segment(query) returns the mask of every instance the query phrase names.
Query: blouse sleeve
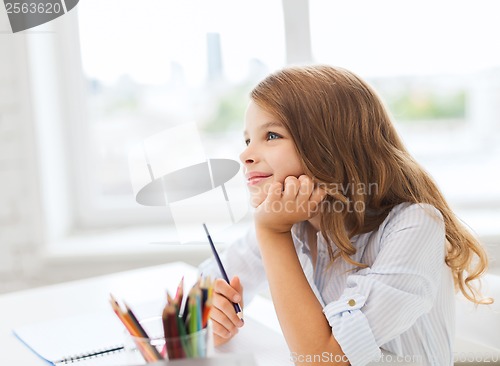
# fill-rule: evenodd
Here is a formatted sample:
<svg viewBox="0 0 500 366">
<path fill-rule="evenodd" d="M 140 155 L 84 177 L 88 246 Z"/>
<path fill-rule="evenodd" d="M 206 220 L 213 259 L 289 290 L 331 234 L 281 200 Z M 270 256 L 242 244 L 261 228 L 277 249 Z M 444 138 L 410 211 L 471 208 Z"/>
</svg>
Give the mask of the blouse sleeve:
<svg viewBox="0 0 500 366">
<path fill-rule="evenodd" d="M 346 288 L 339 299 L 326 305 L 323 310 L 332 329 L 332 333 L 353 366 L 362 366 L 379 358 L 381 354 L 379 347 L 409 329 L 420 316 L 430 311 L 436 297 L 445 256 L 445 229 L 442 217 L 438 210 L 431 206 L 413 204 L 404 208 L 392 217 L 385 221 L 385 227 L 379 229 L 380 250 L 372 266 L 358 271 L 347 278 Z"/>
<path fill-rule="evenodd" d="M 255 295 L 261 291 L 265 290 L 267 283 L 266 277 L 254 229 L 252 226 L 244 236 L 230 245 L 220 256 L 229 279 L 236 275 L 240 278 L 241 283 L 243 287 L 243 296 L 244 304 L 248 305 Z M 218 278 L 222 277 L 216 262 L 213 256 L 201 263 L 198 269 L 199 273 L 203 273 L 205 275 L 209 275 L 213 278 Z"/>
</svg>

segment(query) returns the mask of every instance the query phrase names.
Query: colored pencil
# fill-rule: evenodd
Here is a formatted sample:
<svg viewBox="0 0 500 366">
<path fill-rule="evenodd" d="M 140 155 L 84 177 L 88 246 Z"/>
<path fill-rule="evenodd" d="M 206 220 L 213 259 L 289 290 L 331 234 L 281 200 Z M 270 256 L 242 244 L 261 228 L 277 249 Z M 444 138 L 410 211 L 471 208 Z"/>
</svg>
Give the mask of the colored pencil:
<svg viewBox="0 0 500 366">
<path fill-rule="evenodd" d="M 130 318 L 139 335 L 139 337 L 141 337 L 145 339 L 149 339 L 148 335 L 129 306 L 125 303 L 124 304 L 126 309 L 126 313 Z M 161 360 L 163 358 L 162 357 L 158 351 L 155 346 L 151 345 L 149 342 L 145 342 L 145 348 L 149 350 L 153 355 L 156 361 L 157 360 Z"/>
<path fill-rule="evenodd" d="M 118 303 L 114 297 L 110 293 L 110 302 L 112 307 L 114 311 L 132 337 L 140 337 L 139 331 L 135 328 L 131 318 L 127 313 L 123 311 Z M 154 362 L 162 358 L 157 358 L 154 352 L 146 344 L 134 340 L 141 354 L 147 362 Z"/>
<path fill-rule="evenodd" d="M 197 324 L 198 324 L 197 317 L 197 308 L 196 310 L 197 305 L 196 296 L 193 290 L 190 292 L 188 302 L 189 300 L 189 334 L 191 335 L 190 340 L 190 349 L 194 358 L 199 356 L 198 352 L 198 348 L 196 340 Z"/>
<path fill-rule="evenodd" d="M 205 303 L 205 305 L 203 309 L 202 322 L 202 328 L 206 328 L 209 319 L 210 313 L 212 306 L 212 299 L 210 296 Z"/>
<path fill-rule="evenodd" d="M 190 357 L 192 356 L 190 351 L 188 342 L 186 337 L 187 333 L 185 325 L 182 318 L 178 314 L 176 318 L 179 334 L 186 357 Z"/>
<path fill-rule="evenodd" d="M 162 317 L 162 323 L 164 332 L 165 342 L 166 351 L 169 359 L 170 359 L 174 357 L 174 351 L 172 345 L 170 341 L 171 333 L 171 329 L 169 321 L 169 316 L 168 314 L 169 310 L 168 311 L 169 304 L 167 304 L 163 310 Z"/>
<path fill-rule="evenodd" d="M 177 290 L 175 295 L 175 299 L 177 299 L 179 304 L 180 304 L 183 297 L 183 293 L 184 279 L 184 275 L 181 279 L 180 283 L 178 285 Z"/>
<path fill-rule="evenodd" d="M 177 315 L 176 309 L 174 304 L 167 304 L 164 310 L 162 318 L 163 318 L 164 329 L 165 337 L 169 359 L 177 359 L 186 357 L 183 348 L 177 323 Z"/>
<path fill-rule="evenodd" d="M 138 320 L 131 308 L 124 302 L 124 310 L 110 293 L 110 303 L 115 313 L 132 337 L 142 355 L 147 363 L 164 359 L 168 354 L 168 359 L 176 359 L 196 357 L 206 357 L 207 346 L 205 337 L 202 332 L 207 326 L 213 302 L 213 283 L 210 278 L 201 276 L 184 297 L 184 277 L 181 278 L 174 297 L 173 298 L 167 290 L 166 295 L 167 301 L 162 313 L 162 326 L 166 344 L 160 353 L 150 342 L 141 342 L 140 338 L 149 339 L 148 334 Z"/>
</svg>

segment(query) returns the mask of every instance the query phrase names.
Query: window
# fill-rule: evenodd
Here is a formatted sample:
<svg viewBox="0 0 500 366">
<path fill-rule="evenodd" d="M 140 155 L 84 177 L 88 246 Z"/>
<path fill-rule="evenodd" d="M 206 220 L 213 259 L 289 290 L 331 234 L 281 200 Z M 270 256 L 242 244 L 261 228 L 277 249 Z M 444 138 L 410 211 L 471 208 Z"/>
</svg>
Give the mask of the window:
<svg viewBox="0 0 500 366">
<path fill-rule="evenodd" d="M 337 0 L 294 1 L 262 0 L 246 2 L 192 0 L 180 2 L 157 0 L 87 0 L 78 4 L 79 33 L 86 90 L 86 118 L 82 120 L 75 152 L 83 168 L 76 173 L 78 184 L 78 215 L 82 224 L 88 226 L 119 224 L 165 222 L 165 211 L 137 205 L 132 194 L 127 162 L 127 151 L 138 141 L 180 123 L 196 122 L 203 133 L 202 139 L 208 155 L 230 157 L 236 160 L 243 143 L 240 130 L 248 93 L 255 83 L 268 73 L 292 61 L 324 63 L 346 67 L 369 81 L 379 92 L 389 106 L 401 134 L 411 152 L 433 176 L 454 208 L 464 211 L 500 207 L 500 123 L 500 53 L 495 45 L 500 26 L 495 17 L 497 5 L 495 0 L 480 0 L 475 3 L 450 1 L 401 2 L 396 0 L 346 2 Z"/>
<path fill-rule="evenodd" d="M 483 0 L 474 3 L 451 1 L 423 1 L 403 2 L 395 0 L 372 1 L 360 0 L 352 2 L 324 0 L 310 1 L 310 17 L 313 61 L 347 67 L 369 81 L 382 96 L 389 108 L 406 145 L 416 158 L 433 176 L 452 206 L 461 212 L 477 209 L 491 209 L 500 207 L 500 109 L 500 51 L 496 45 L 500 27 L 495 15 L 498 11 L 498 2 Z"/>
<path fill-rule="evenodd" d="M 283 13 L 280 1 L 233 2 L 228 0 L 206 1 L 199 0 L 181 1 L 148 0 L 139 2 L 130 0 L 87 0 L 79 4 L 78 9 L 81 54 L 86 85 L 87 117 L 77 153 L 85 168 L 79 171 L 79 217 L 83 225 L 92 226 L 117 223 L 162 222 L 169 219 L 167 210 L 150 207 L 140 207 L 135 202 L 130 181 L 127 154 L 131 147 L 148 137 L 182 123 L 195 122 L 201 131 L 205 150 L 209 157 L 231 157 L 238 161 L 238 153 L 244 147 L 241 126 L 248 93 L 255 83 L 265 75 L 285 64 Z"/>
</svg>

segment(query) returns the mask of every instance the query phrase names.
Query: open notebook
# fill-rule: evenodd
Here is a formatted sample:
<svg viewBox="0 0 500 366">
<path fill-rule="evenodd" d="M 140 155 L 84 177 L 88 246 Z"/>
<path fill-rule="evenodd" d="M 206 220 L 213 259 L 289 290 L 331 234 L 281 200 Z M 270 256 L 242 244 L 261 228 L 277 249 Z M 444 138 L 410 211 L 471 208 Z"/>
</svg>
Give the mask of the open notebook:
<svg viewBox="0 0 500 366">
<path fill-rule="evenodd" d="M 124 346 L 127 339 L 126 332 L 114 313 L 110 310 L 109 312 L 92 313 L 51 320 L 16 328 L 12 331 L 16 337 L 41 358 L 55 365 L 74 363 L 80 366 L 93 366 L 106 365 L 125 366 L 146 364 L 139 353 L 125 350 Z M 223 366 L 225 360 L 233 365 L 249 366 L 256 365 L 293 365 L 289 360 L 289 355 L 287 347 L 282 335 L 250 317 L 246 317 L 244 327 L 240 329 L 239 334 L 227 344 L 216 349 L 213 357 L 220 360 L 219 364 Z M 152 311 L 143 311 L 147 307 L 151 307 L 151 303 L 138 309 L 138 313 L 152 314 Z"/>
<path fill-rule="evenodd" d="M 86 361 L 90 358 L 96 359 L 97 357 L 106 356 L 108 364 L 118 364 L 123 362 L 124 355 L 118 354 L 123 352 L 124 348 L 125 334 L 123 328 L 112 312 L 103 312 L 101 313 L 92 313 L 71 317 L 50 320 L 17 328 L 13 330 L 15 336 L 42 359 L 56 365 L 80 361 Z M 131 358 L 129 364 L 139 363 L 141 359 Z M 96 363 L 100 361 L 92 361 Z"/>
</svg>

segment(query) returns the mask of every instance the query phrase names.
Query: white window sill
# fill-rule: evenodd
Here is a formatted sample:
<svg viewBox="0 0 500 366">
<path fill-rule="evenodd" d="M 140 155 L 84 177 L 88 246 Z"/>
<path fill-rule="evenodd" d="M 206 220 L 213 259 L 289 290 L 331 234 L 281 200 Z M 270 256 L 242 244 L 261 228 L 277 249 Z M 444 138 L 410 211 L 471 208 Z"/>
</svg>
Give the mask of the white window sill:
<svg viewBox="0 0 500 366">
<path fill-rule="evenodd" d="M 158 226 L 133 226 L 122 228 L 114 228 L 105 230 L 78 232 L 46 245 L 43 254 L 45 262 L 51 263 L 88 260 L 114 260 L 153 259 L 158 257 L 167 258 L 171 257 L 192 259 L 192 257 L 205 258 L 211 255 L 211 251 L 208 241 L 189 243 L 180 243 L 177 238 L 177 233 L 174 227 Z M 245 234 L 250 224 L 245 222 L 236 224 L 212 237 L 218 250 L 224 250 L 228 244 Z"/>
<path fill-rule="evenodd" d="M 199 259 L 211 256 L 211 251 L 207 241 L 203 242 L 180 244 L 177 239 L 177 234 L 174 227 L 158 226 L 132 226 L 123 228 L 114 228 L 106 230 L 79 232 L 47 245 L 44 251 L 44 259 L 50 263 L 59 262 L 90 260 L 110 260 L 145 259 L 158 257 L 191 258 L 195 257 Z M 490 268 L 500 270 L 500 212 L 496 210 L 469 210 L 458 212 L 458 216 L 470 226 L 485 246 L 490 258 Z M 244 235 L 251 225 L 250 221 L 243 221 L 212 237 L 219 250 L 224 250 L 231 242 Z"/>
</svg>

